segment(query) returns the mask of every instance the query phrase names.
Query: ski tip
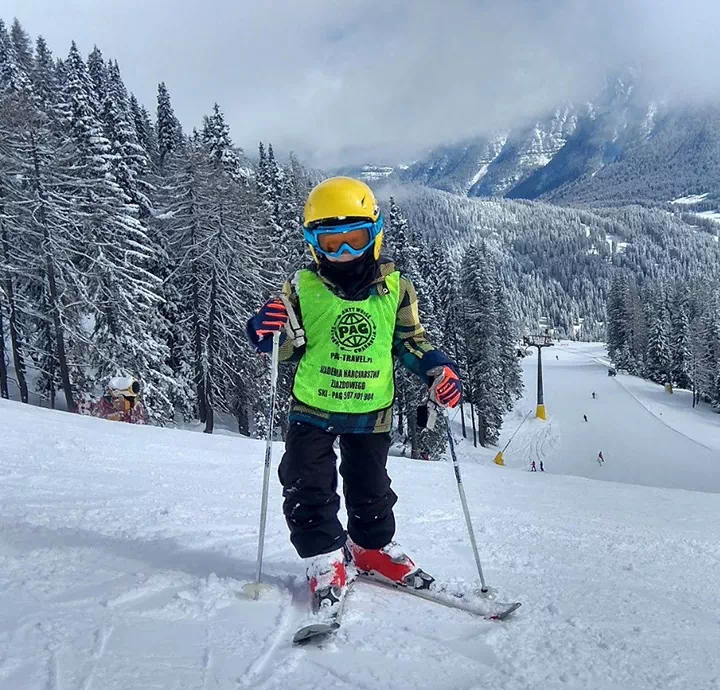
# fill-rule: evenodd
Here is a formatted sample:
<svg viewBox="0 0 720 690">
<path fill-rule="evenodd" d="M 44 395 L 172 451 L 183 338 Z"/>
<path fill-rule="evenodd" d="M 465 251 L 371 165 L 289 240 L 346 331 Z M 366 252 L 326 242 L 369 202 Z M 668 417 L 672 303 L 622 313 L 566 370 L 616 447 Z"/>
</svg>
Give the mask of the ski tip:
<svg viewBox="0 0 720 690">
<path fill-rule="evenodd" d="M 500 621 L 504 620 L 516 611 L 522 606 L 522 602 L 515 602 L 500 612 L 487 617 L 489 620 Z"/>
<path fill-rule="evenodd" d="M 340 626 L 336 624 L 320 623 L 315 623 L 306 626 L 297 631 L 293 637 L 293 644 L 301 644 L 313 639 L 324 636 L 336 631 Z"/>
</svg>

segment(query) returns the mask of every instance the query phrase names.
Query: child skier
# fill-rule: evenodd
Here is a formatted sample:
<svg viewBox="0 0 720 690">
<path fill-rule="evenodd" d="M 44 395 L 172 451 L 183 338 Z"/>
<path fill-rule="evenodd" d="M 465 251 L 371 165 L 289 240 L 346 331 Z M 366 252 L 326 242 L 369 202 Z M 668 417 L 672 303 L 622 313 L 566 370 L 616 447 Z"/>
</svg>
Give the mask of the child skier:
<svg viewBox="0 0 720 690">
<path fill-rule="evenodd" d="M 394 397 L 393 356 L 428 385 L 430 398 L 440 406 L 455 407 L 461 402 L 462 386 L 455 363 L 427 341 L 419 320 L 417 298 L 412 282 L 397 271 L 393 262 L 380 257 L 384 223 L 371 188 L 361 181 L 337 176 L 320 183 L 310 193 L 304 209 L 304 234 L 315 264 L 296 273 L 283 287 L 283 299 L 270 298 L 247 324 L 248 339 L 259 352 L 270 352 L 273 332 L 281 330 L 280 361 L 298 361 L 292 392 L 286 447 L 278 472 L 284 495 L 283 510 L 294 547 L 307 564 L 307 576 L 316 607 L 341 602 L 346 590 L 346 559 L 351 559 L 359 571 L 374 571 L 387 580 L 403 584 L 421 581 L 419 568 L 396 542 L 393 508 L 397 500 L 386 470 Z M 337 518 L 340 501 L 337 491 L 336 456 L 332 446 L 338 435 L 348 520 L 347 533 Z M 305 345 L 291 336 L 303 329 Z"/>
</svg>

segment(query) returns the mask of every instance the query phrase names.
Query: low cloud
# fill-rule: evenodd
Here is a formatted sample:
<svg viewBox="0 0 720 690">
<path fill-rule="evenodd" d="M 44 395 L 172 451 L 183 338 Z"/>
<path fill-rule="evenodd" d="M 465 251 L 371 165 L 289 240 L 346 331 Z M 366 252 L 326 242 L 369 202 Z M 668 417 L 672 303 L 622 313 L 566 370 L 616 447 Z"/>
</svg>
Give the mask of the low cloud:
<svg viewBox="0 0 720 690">
<path fill-rule="evenodd" d="M 118 58 L 128 87 L 148 106 L 154 108 L 157 81 L 166 80 L 177 112 L 186 128 L 195 127 L 216 100 L 225 111 L 236 143 L 251 150 L 260 139 L 273 142 L 280 150 L 293 149 L 319 166 L 360 161 L 409 159 L 430 146 L 508 127 L 543 114 L 561 102 L 588 100 L 602 87 L 606 75 L 627 65 L 639 66 L 653 93 L 687 100 L 720 99 L 720 54 L 713 34 L 720 23 L 720 4 L 715 0 L 449 0 L 442 3 L 428 0 L 360 0 L 352 4 L 326 0 L 270 0 L 260 3 L 238 3 L 228 0 L 200 3 L 195 0 L 127 0 L 121 4 L 79 0 L 59 3 L 55 0 L 5 0 L 3 12 L 7 23 L 16 14 L 31 35 L 44 34 L 56 55 L 63 56 L 73 37 L 86 53 L 97 43 L 107 57 Z"/>
</svg>

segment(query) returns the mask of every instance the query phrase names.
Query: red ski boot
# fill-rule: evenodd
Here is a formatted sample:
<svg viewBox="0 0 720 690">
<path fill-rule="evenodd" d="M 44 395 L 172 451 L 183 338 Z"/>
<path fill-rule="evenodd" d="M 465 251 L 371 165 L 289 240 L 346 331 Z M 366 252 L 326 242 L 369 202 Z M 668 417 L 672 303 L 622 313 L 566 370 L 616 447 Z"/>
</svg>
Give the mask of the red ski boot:
<svg viewBox="0 0 720 690">
<path fill-rule="evenodd" d="M 333 552 L 308 558 L 307 577 L 311 593 L 311 612 L 296 632 L 292 640 L 296 643 L 301 643 L 313 638 L 322 637 L 338 629 L 340 625 L 344 606 L 344 601 L 348 591 L 348 582 L 344 550 L 340 549 Z"/>
<path fill-rule="evenodd" d="M 408 584 L 413 574 L 420 570 L 398 544 L 392 541 L 381 549 L 365 549 L 348 539 L 347 547 L 358 572 L 394 583 L 402 585 Z"/>
<path fill-rule="evenodd" d="M 316 607 L 328 606 L 341 601 L 347 589 L 347 575 L 344 551 L 340 549 L 332 552 L 311 557 L 306 571 L 311 593 Z"/>
</svg>

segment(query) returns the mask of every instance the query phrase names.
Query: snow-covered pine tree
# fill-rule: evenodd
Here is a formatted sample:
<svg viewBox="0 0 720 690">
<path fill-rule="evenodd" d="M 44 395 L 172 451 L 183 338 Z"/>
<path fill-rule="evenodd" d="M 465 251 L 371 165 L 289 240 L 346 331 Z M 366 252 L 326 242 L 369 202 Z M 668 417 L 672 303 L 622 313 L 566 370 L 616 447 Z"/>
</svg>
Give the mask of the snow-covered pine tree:
<svg viewBox="0 0 720 690">
<path fill-rule="evenodd" d="M 28 403 L 26 329 L 20 304 L 22 300 L 23 269 L 17 253 L 23 245 L 24 232 L 18 216 L 13 210 L 13 197 L 18 183 L 5 142 L 5 148 L 0 163 L 0 232 L 0 321 L 4 318 L 1 312 L 5 309 L 10 341 L 15 377 L 22 402 Z M 22 64 L 17 55 L 15 47 L 4 25 L 0 21 L 0 116 L 3 121 L 14 121 L 15 127 L 20 126 L 16 115 L 21 103 L 32 101 L 32 89 L 26 63 Z M 7 386 L 8 374 L 3 371 L 3 389 Z M 11 129 L 5 136 L 15 134 Z M 3 338 L 5 329 L 3 325 Z"/>
<path fill-rule="evenodd" d="M 607 312 L 607 340 L 609 356 L 615 365 L 619 368 L 630 371 L 634 370 L 631 351 L 632 347 L 632 332 L 633 316 L 631 312 L 631 302 L 629 278 L 625 272 L 618 271 L 613 277 L 609 294 Z"/>
<path fill-rule="evenodd" d="M 179 121 L 175 115 L 168 90 L 164 82 L 160 82 L 158 86 L 157 107 L 157 131 L 158 165 L 161 171 L 162 171 L 167 156 L 182 145 L 182 130 Z"/>
<path fill-rule="evenodd" d="M 222 172 L 236 183 L 245 183 L 246 177 L 240 163 L 238 153 L 243 153 L 233 146 L 229 128 L 226 123 L 224 115 L 220 109 L 219 105 L 215 102 L 212 114 L 204 117 L 201 136 L 204 148 L 218 170 L 222 167 Z"/>
<path fill-rule="evenodd" d="M 281 188 L 283 184 L 283 174 L 279 165 L 275 157 L 274 151 L 271 143 L 269 142 L 267 152 L 267 176 L 266 183 L 269 188 L 269 194 L 266 194 L 266 198 L 270 202 L 271 206 L 270 210 L 273 218 L 276 222 L 279 220 L 279 211 L 281 195 Z"/>
<path fill-rule="evenodd" d="M 701 399 L 714 404 L 718 403 L 716 384 L 718 368 L 720 364 L 720 313 L 716 301 L 706 304 L 698 323 L 698 346 L 699 350 L 696 376 L 698 391 Z"/>
<path fill-rule="evenodd" d="M 122 79 L 117 61 L 103 62 L 100 52 L 97 47 L 89 59 L 89 67 L 93 65 L 92 57 L 95 53 L 95 69 L 88 69 L 94 85 L 105 135 L 110 143 L 111 151 L 110 160 L 113 175 L 129 201 L 138 208 L 141 220 L 150 217 L 151 211 L 150 192 L 148 178 L 151 167 L 149 156 L 143 147 L 139 143 L 131 111 L 127 90 Z"/>
<path fill-rule="evenodd" d="M 461 380 L 467 383 L 468 375 L 465 356 L 465 344 L 463 328 L 463 307 L 460 280 L 461 265 L 454 255 L 445 255 L 444 260 L 445 271 L 438 271 L 444 282 L 445 288 L 443 292 L 442 303 L 439 307 L 439 312 L 444 315 L 442 349 L 449 354 L 457 364 Z M 459 410 L 462 435 L 467 439 L 467 433 L 464 402 L 467 398 L 467 390 Z"/>
<path fill-rule="evenodd" d="M 648 341 L 645 359 L 646 374 L 649 379 L 657 383 L 663 384 L 669 382 L 671 378 L 671 369 L 672 363 L 668 337 L 668 318 L 663 287 L 658 285 L 648 308 Z"/>
<path fill-rule="evenodd" d="M 271 144 L 266 149 L 262 141 L 258 146 L 259 160 L 255 180 L 255 194 L 259 204 L 253 220 L 256 241 L 255 250 L 260 272 L 261 283 L 264 293 L 263 299 L 273 292 L 277 292 L 289 274 L 289 248 L 286 244 L 289 231 L 282 227 L 280 215 L 282 179 Z"/>
<path fill-rule="evenodd" d="M 244 325 L 256 300 L 258 275 L 254 268 L 251 239 L 247 231 L 252 222 L 247 212 L 251 190 L 247 185 L 222 112 L 216 103 L 211 115 L 204 117 L 204 126 L 200 139 L 203 154 L 208 160 L 207 188 L 205 194 L 205 244 L 203 248 L 205 284 L 198 296 L 208 305 L 202 346 L 205 365 L 206 433 L 213 430 L 215 409 L 232 413 L 242 426 L 245 420 L 251 433 L 262 434 L 266 417 L 267 398 L 263 387 L 267 382 L 267 367 L 252 354 L 244 333 Z"/>
<path fill-rule="evenodd" d="M 447 305 L 447 278 L 445 274 L 446 263 L 441 246 L 436 242 L 420 244 L 417 256 L 417 275 L 413 278 L 419 286 L 418 297 L 422 323 L 428 338 L 435 346 L 442 347 L 445 339 L 444 332 Z M 421 433 L 414 444 L 418 446 L 422 455 L 432 460 L 441 460 L 447 448 L 447 415 L 440 415 L 434 429 L 428 429 Z M 416 379 L 413 383 L 413 389 L 422 396 L 425 392 L 422 385 L 418 387 Z"/>
<path fill-rule="evenodd" d="M 420 261 L 421 247 L 402 210 L 391 197 L 384 238 L 388 252 L 394 256 L 396 268 L 410 281 L 412 290 L 417 293 L 421 322 L 434 320 L 433 304 L 431 299 L 425 300 L 425 293 L 421 292 L 425 286 L 423 277 L 420 270 Z M 417 407 L 424 403 L 425 389 L 416 378 L 397 363 L 395 379 L 396 389 L 396 408 L 398 417 L 397 434 L 401 443 L 409 444 L 412 457 L 420 457 L 431 450 L 443 429 L 442 424 L 438 424 L 435 432 L 423 432 L 418 428 L 416 415 Z M 427 442 L 422 436 L 428 436 Z"/>
<path fill-rule="evenodd" d="M 15 45 L 8 33 L 4 22 L 0 18 L 0 90 L 4 93 L 20 93 L 29 92 L 31 88 L 29 73 L 24 65 L 22 60 L 18 57 Z"/>
<path fill-rule="evenodd" d="M 23 203 L 25 198 L 23 181 L 21 177 L 25 160 L 21 142 L 22 133 L 26 126 L 31 126 L 30 117 L 33 113 L 34 102 L 30 93 L 5 93 L 0 96 L 0 192 L 0 267 L 5 273 L 0 293 L 0 312 L 6 302 L 8 314 L 8 323 L 17 381 L 22 402 L 28 402 L 28 387 L 25 378 L 25 366 L 32 366 L 33 315 L 37 313 L 38 306 L 32 288 L 37 243 L 28 226 L 28 220 Z"/>
<path fill-rule="evenodd" d="M 311 187 L 308 177 L 307 172 L 291 152 L 288 163 L 281 170 L 279 189 L 280 193 L 278 215 L 278 224 L 282 231 L 281 240 L 286 260 L 285 270 L 288 275 L 292 274 L 304 265 L 308 259 L 307 247 L 303 236 L 302 221 L 303 207 Z"/>
<path fill-rule="evenodd" d="M 260 141 L 255 190 L 260 206 L 254 223 L 258 250 L 257 258 L 264 289 L 263 298 L 268 294 L 277 292 L 285 279 L 290 278 L 307 262 L 307 254 L 302 227 L 302 210 L 307 191 L 307 175 L 293 155 L 286 167 L 280 167 L 275 157 L 273 147 L 268 143 L 267 152 Z M 287 430 L 290 394 L 296 368 L 291 365 L 281 367 L 278 379 L 278 404 L 277 415 L 282 435 L 286 435 Z"/>
<path fill-rule="evenodd" d="M 5 342 L 5 330 L 3 309 L 0 303 L 0 398 L 7 399 L 9 398 L 9 389 L 8 372 L 6 363 Z"/>
<path fill-rule="evenodd" d="M 495 299 L 498 316 L 498 349 L 499 363 L 502 381 L 505 411 L 511 411 L 516 401 L 521 397 L 524 386 L 522 376 L 522 369 L 516 354 L 516 345 L 519 340 L 514 319 L 511 313 L 507 293 L 498 278 Z"/>
<path fill-rule="evenodd" d="M 404 259 L 404 253 L 408 245 L 408 226 L 407 221 L 391 195 L 385 222 L 383 245 L 383 254 L 394 261 L 396 269 L 403 273 L 405 268 Z M 395 400 L 394 405 L 397 422 L 395 432 L 396 440 L 405 446 L 409 440 L 408 431 L 409 422 L 406 418 L 406 411 L 405 400 L 408 383 L 405 373 L 397 361 L 395 367 Z"/>
<path fill-rule="evenodd" d="M 61 128 L 62 114 L 59 108 L 60 86 L 55 63 L 42 37 L 37 40 L 34 63 L 31 70 L 33 93 L 31 98 L 17 100 L 12 115 L 3 119 L 10 129 L 5 135 L 7 159 L 21 183 L 15 187 L 15 213 L 20 217 L 27 234 L 21 244 L 26 272 L 27 305 L 25 309 L 31 330 L 30 349 L 35 368 L 37 389 L 54 407 L 55 391 L 60 388 L 64 391 L 66 409 L 75 410 L 76 393 L 84 388 L 84 363 L 88 360 L 84 338 L 80 336 L 79 285 L 84 279 L 75 272 L 74 256 L 77 252 L 74 219 L 76 203 L 72 181 L 77 172 L 73 149 Z"/>
<path fill-rule="evenodd" d="M 204 424 L 207 419 L 205 364 L 202 345 L 206 310 L 203 301 L 206 207 L 207 178 L 209 174 L 209 166 L 200 146 L 199 135 L 188 139 L 186 143 L 167 154 L 157 182 L 157 193 L 155 197 L 156 214 L 153 220 L 156 234 L 166 251 L 167 265 L 163 273 L 163 285 L 166 302 L 164 308 L 169 327 L 168 341 L 169 363 L 177 380 L 181 382 L 176 391 L 174 405 L 185 419 L 198 418 Z"/>
<path fill-rule="evenodd" d="M 92 86 L 92 90 L 94 97 L 94 102 L 96 109 L 96 116 L 102 117 L 102 109 L 108 90 L 108 73 L 106 64 L 101 50 L 95 45 L 88 57 L 86 68 Z"/>
<path fill-rule="evenodd" d="M 466 316 L 465 325 L 468 337 L 469 371 L 475 406 L 478 417 L 479 443 L 484 446 L 493 445 L 498 441 L 506 406 L 503 390 L 502 370 L 499 352 L 499 315 L 496 301 L 497 285 L 485 248 L 471 245 L 466 251 L 463 259 L 462 274 L 466 305 Z"/>
<path fill-rule="evenodd" d="M 420 305 L 423 325 L 430 341 L 441 347 L 444 339 L 443 331 L 446 302 L 446 285 L 443 274 L 444 260 L 443 251 L 438 242 L 426 242 L 420 243 L 417 259 L 418 266 L 415 287 L 421 300 Z"/>
<path fill-rule="evenodd" d="M 687 390 L 691 387 L 692 357 L 690 339 L 690 324 L 688 311 L 687 296 L 684 286 L 676 284 L 672 301 L 670 345 L 671 349 L 671 373 L 673 385 Z"/>
<path fill-rule="evenodd" d="M 43 111 L 51 126 L 57 129 L 59 114 L 56 107 L 58 98 L 58 91 L 60 83 L 56 64 L 44 38 L 40 36 L 36 40 L 35 53 L 35 58 L 30 72 L 34 95 L 37 100 L 38 108 Z"/>
<path fill-rule="evenodd" d="M 122 80 L 117 62 L 110 61 L 106 69 L 106 93 L 101 109 L 105 135 L 110 143 L 110 157 L 112 173 L 128 201 L 139 209 L 139 220 L 143 223 L 152 214 L 152 205 L 149 197 L 151 187 L 148 179 L 151 167 L 149 156 L 138 141 L 134 124 L 130 119 L 130 111 L 126 88 Z"/>
<path fill-rule="evenodd" d="M 31 73 L 33 66 L 33 51 L 32 42 L 28 34 L 27 34 L 17 18 L 15 18 L 11 26 L 10 35 L 18 66 L 28 75 Z"/>
<path fill-rule="evenodd" d="M 146 155 L 149 159 L 153 167 L 157 166 L 159 157 L 157 135 L 149 114 L 147 110 L 144 106 L 140 106 L 134 94 L 130 94 L 129 103 L 130 118 L 135 128 L 135 132 L 138 143 L 143 149 Z"/>
<path fill-rule="evenodd" d="M 21 299 L 19 286 L 20 282 L 19 276 L 21 269 L 12 247 L 17 247 L 20 237 L 20 231 L 14 222 L 16 219 L 11 216 L 8 202 L 12 193 L 9 181 L 4 171 L 0 170 L 0 274 L 2 274 L 2 287 L 0 291 L 0 312 L 5 307 L 7 311 L 7 318 L 13 361 L 15 378 L 19 389 L 21 402 L 28 403 L 28 387 L 26 375 L 26 335 L 19 303 Z"/>
<path fill-rule="evenodd" d="M 160 302 L 160 280 L 148 270 L 155 251 L 145 229 L 138 220 L 139 208 L 128 199 L 114 174 L 111 144 L 103 134 L 92 82 L 77 48 L 73 42 L 63 70 L 68 134 L 75 151 L 78 174 L 73 195 L 78 201 L 75 217 L 76 226 L 81 234 L 82 253 L 80 264 L 86 278 L 85 307 L 94 318 L 92 360 L 97 385 L 119 373 L 132 374 L 143 381 L 145 402 L 151 419 L 159 424 L 173 418 L 170 392 L 175 384 L 166 363 L 168 357 L 165 345 L 158 338 L 157 307 Z"/>
</svg>

